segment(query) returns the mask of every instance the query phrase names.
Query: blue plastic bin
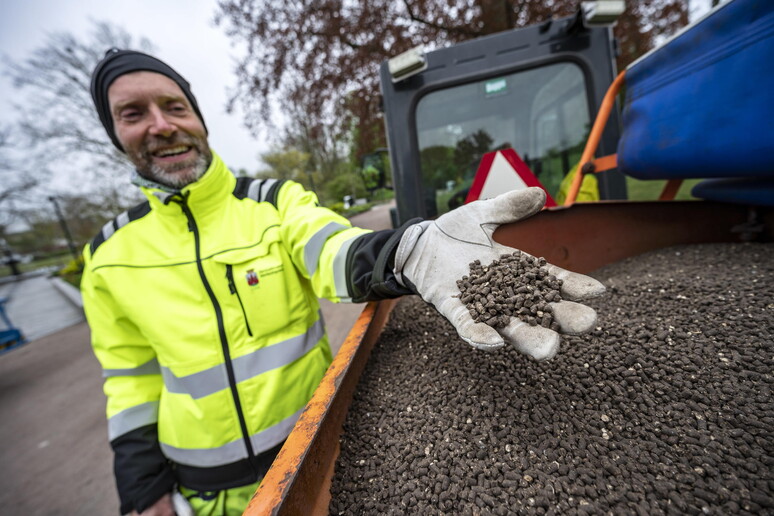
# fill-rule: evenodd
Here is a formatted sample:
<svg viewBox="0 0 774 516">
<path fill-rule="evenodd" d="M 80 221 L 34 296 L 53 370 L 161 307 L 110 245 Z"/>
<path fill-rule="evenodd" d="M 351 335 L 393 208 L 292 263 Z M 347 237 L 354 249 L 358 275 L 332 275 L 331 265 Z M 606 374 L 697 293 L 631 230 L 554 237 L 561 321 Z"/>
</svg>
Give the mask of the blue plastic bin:
<svg viewBox="0 0 774 516">
<path fill-rule="evenodd" d="M 774 177 L 774 0 L 734 0 L 723 5 L 666 44 L 631 65 L 626 74 L 626 97 L 623 115 L 624 132 L 618 147 L 619 169 L 626 174 L 641 179 L 721 178 L 732 177 Z"/>
</svg>

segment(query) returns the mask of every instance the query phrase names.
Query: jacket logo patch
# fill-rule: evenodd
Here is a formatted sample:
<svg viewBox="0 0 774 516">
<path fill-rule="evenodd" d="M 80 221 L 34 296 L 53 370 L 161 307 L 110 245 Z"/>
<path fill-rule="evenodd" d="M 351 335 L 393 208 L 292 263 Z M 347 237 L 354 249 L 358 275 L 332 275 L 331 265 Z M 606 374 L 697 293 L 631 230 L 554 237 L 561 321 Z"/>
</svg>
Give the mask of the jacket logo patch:
<svg viewBox="0 0 774 516">
<path fill-rule="evenodd" d="M 254 270 L 255 269 L 251 269 L 246 272 L 246 273 L 245 277 L 249 286 L 255 286 L 259 284 L 260 282 L 258 275 Z"/>
</svg>

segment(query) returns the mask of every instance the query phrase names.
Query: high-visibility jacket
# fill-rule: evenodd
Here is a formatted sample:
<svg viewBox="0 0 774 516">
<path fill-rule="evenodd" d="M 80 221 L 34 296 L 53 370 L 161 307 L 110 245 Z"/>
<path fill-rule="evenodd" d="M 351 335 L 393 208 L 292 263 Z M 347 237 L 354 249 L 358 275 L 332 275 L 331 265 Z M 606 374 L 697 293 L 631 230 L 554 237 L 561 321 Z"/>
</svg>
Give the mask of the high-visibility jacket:
<svg viewBox="0 0 774 516">
<path fill-rule="evenodd" d="M 82 293 L 95 353 L 103 368 L 110 442 L 115 452 L 115 468 L 122 512 L 141 511 L 178 483 L 194 489 L 212 491 L 253 483 L 264 474 L 329 365 L 332 357 L 316 298 L 358 302 L 410 293 L 394 281 L 392 258 L 402 230 L 375 232 L 352 227 L 346 219 L 318 205 L 316 196 L 295 182 L 234 177 L 216 154 L 203 178 L 177 192 L 143 186 L 147 201 L 110 221 L 86 248 Z"/>
</svg>

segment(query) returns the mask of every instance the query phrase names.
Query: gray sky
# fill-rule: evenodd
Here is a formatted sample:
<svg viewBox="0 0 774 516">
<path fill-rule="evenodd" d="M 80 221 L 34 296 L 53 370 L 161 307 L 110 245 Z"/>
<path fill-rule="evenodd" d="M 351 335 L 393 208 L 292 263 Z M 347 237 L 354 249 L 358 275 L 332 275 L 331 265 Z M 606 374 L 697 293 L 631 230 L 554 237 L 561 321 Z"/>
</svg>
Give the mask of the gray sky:
<svg viewBox="0 0 774 516">
<path fill-rule="evenodd" d="M 92 27 L 91 21 L 107 21 L 123 27 L 135 38 L 144 37 L 151 41 L 157 50 L 157 56 L 167 62 L 183 75 L 191 84 L 207 123 L 211 144 L 229 166 L 254 171 L 260 168 L 258 154 L 269 149 L 264 137 L 254 139 L 243 126 L 241 114 L 228 115 L 225 111 L 227 88 L 236 84 L 233 72 L 235 58 L 240 53 L 238 48 L 232 47 L 222 28 L 215 26 L 213 20 L 217 3 L 212 0 L 134 0 L 130 1 L 84 0 L 0 0 L 0 52 L 18 60 L 27 56 L 30 51 L 45 43 L 46 33 L 66 31 L 76 34 L 89 32 Z M 6 121 L 15 90 L 0 69 L 0 121 Z M 692 19 L 707 11 L 710 0 L 691 0 Z"/>
<path fill-rule="evenodd" d="M 225 112 L 227 89 L 235 85 L 234 62 L 239 53 L 238 48 L 232 48 L 223 28 L 215 26 L 213 20 L 217 3 L 211 0 L 143 0 L 121 1 L 92 0 L 3 0 L 0 4 L 0 52 L 16 60 L 24 59 L 29 52 L 45 43 L 47 33 L 58 32 L 89 33 L 93 26 L 91 21 L 108 21 L 124 28 L 135 38 L 145 37 L 156 47 L 156 56 L 167 62 L 190 82 L 208 126 L 210 144 L 229 166 L 254 171 L 260 168 L 258 154 L 269 149 L 264 139 L 256 139 L 243 127 L 241 114 L 229 115 Z M 16 91 L 0 69 L 0 120 L 7 121 L 11 101 Z"/>
</svg>

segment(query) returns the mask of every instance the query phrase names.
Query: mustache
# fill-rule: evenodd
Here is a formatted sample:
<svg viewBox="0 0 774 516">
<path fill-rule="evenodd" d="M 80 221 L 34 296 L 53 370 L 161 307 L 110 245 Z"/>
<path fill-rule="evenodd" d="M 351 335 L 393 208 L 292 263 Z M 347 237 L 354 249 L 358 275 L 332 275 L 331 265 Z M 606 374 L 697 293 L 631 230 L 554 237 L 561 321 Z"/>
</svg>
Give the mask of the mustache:
<svg viewBox="0 0 774 516">
<path fill-rule="evenodd" d="M 175 133 L 167 137 L 158 135 L 154 135 L 145 141 L 143 146 L 145 151 L 152 152 L 171 145 L 189 145 L 198 148 L 200 147 L 200 142 L 198 139 L 186 134 Z"/>
</svg>

